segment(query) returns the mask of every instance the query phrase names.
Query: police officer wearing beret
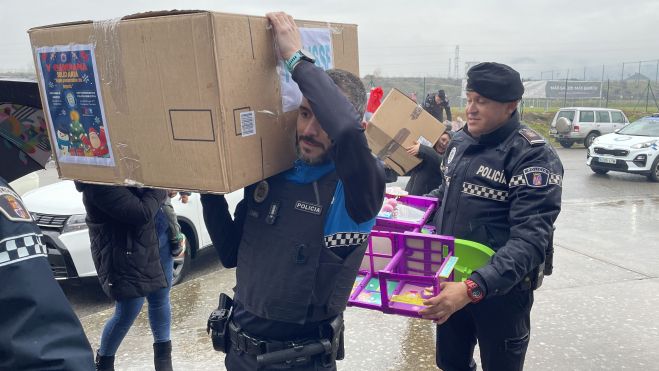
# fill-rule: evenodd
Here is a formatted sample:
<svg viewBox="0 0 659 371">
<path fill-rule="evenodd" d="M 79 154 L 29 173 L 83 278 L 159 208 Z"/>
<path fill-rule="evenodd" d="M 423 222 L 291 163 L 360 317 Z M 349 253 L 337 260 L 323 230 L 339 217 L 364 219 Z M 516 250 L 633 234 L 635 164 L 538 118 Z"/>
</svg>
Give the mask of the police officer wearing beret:
<svg viewBox="0 0 659 371">
<path fill-rule="evenodd" d="M 434 220 L 437 233 L 478 242 L 490 247 L 496 252 L 486 265 L 474 271 L 466 281 L 442 283 L 441 294 L 426 301 L 427 308 L 420 312 L 422 316 L 437 323 L 436 362 L 443 371 L 476 370 L 472 352 L 478 341 L 484 370 L 522 370 L 530 335 L 530 313 L 533 302 L 533 290 L 540 283 L 547 250 L 551 243 L 554 223 L 560 211 L 563 167 L 555 151 L 541 136 L 520 123 L 517 105 L 525 90 L 518 73 L 508 66 L 496 63 L 482 63 L 472 67 L 467 74 L 467 125 L 455 134 L 442 163 L 444 178 L 442 185 L 430 194 L 442 200 L 442 205 Z"/>
</svg>

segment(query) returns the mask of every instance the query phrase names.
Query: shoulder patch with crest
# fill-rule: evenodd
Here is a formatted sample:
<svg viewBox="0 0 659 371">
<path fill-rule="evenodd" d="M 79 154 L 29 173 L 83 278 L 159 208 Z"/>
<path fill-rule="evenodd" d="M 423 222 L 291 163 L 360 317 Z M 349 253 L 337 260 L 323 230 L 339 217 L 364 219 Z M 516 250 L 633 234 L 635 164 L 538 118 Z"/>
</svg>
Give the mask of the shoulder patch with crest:
<svg viewBox="0 0 659 371">
<path fill-rule="evenodd" d="M 7 187 L 0 187 L 0 215 L 2 215 L 11 221 L 16 222 L 33 222 L 32 218 L 27 209 L 18 195 L 14 191 Z"/>
<path fill-rule="evenodd" d="M 546 143 L 545 139 L 533 130 L 529 128 L 521 128 L 518 132 L 530 145 L 535 146 L 542 145 Z"/>
</svg>

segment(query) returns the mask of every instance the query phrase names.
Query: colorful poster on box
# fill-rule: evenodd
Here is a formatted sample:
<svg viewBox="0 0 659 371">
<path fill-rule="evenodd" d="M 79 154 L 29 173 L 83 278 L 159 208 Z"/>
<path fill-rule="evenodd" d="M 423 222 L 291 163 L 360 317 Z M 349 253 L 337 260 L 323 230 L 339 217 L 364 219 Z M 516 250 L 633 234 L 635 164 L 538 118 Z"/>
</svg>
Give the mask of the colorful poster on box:
<svg viewBox="0 0 659 371">
<path fill-rule="evenodd" d="M 114 166 L 114 158 L 112 152 L 108 128 L 106 122 L 94 52 L 94 46 L 90 44 L 70 44 L 36 49 L 41 86 L 46 100 L 44 109 L 49 117 L 51 133 L 56 137 L 55 150 L 59 163 L 69 163 L 109 166 Z"/>
<path fill-rule="evenodd" d="M 327 28 L 299 28 L 300 32 L 303 48 L 315 56 L 315 64 L 325 70 L 331 69 L 334 65 L 332 43 L 331 30 Z M 298 109 L 302 100 L 302 95 L 297 84 L 293 80 L 291 75 L 288 71 L 283 60 L 279 60 L 278 71 L 280 76 L 282 99 L 282 107 L 284 112 L 289 112 Z"/>
</svg>

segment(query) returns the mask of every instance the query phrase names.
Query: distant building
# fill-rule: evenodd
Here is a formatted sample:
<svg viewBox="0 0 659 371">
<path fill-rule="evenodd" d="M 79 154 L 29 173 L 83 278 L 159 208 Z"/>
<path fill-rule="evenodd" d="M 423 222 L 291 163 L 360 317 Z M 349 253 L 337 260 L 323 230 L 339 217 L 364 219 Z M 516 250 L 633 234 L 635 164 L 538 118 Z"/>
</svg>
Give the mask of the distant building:
<svg viewBox="0 0 659 371">
<path fill-rule="evenodd" d="M 648 81 L 651 79 L 646 76 L 640 73 L 636 73 L 626 78 L 625 79 L 625 80 L 632 81 Z"/>
</svg>

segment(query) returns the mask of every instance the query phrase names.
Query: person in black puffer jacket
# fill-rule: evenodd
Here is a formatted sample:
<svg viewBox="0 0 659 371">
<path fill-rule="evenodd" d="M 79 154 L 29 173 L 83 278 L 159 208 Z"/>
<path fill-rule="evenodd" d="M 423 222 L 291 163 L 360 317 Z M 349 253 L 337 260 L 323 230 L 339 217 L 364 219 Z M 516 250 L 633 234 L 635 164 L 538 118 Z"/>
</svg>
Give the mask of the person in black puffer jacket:
<svg viewBox="0 0 659 371">
<path fill-rule="evenodd" d="M 99 280 L 105 293 L 116 301 L 114 316 L 105 324 L 96 358 L 96 370 L 114 370 L 114 356 L 123 339 L 140 311 L 145 299 L 149 302 L 149 319 L 154 338 L 154 360 L 157 371 L 172 370 L 170 330 L 171 324 L 171 310 L 169 296 L 173 271 L 173 260 L 169 249 L 168 226 L 167 220 L 161 208 L 166 196 L 166 191 L 162 190 L 87 184 L 76 182 L 76 188 L 83 193 L 83 201 L 87 214 L 86 221 L 89 227 L 92 254 Z"/>
</svg>

